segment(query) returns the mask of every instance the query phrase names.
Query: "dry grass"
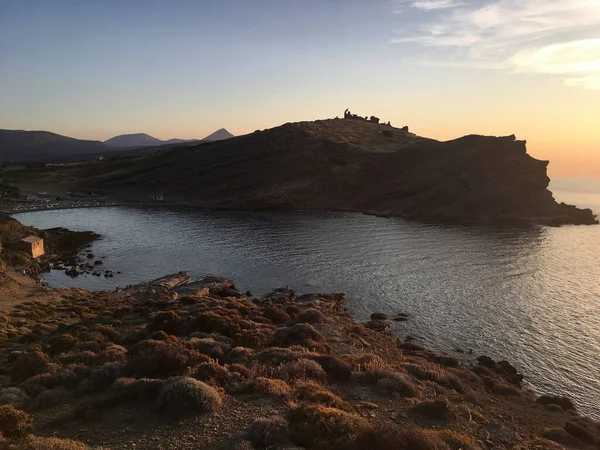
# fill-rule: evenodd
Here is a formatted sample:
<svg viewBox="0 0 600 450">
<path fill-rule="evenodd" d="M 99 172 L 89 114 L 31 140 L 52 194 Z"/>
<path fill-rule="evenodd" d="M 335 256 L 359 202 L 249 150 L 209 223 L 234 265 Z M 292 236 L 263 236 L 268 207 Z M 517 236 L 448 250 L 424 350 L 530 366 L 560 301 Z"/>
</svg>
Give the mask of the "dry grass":
<svg viewBox="0 0 600 450">
<path fill-rule="evenodd" d="M 180 415 L 192 413 L 210 413 L 215 412 L 221 408 L 222 400 L 218 392 L 210 386 L 202 382 L 192 378 L 186 377 L 174 377 L 165 382 L 160 392 L 157 402 L 158 409 L 161 413 L 171 415 Z"/>
<path fill-rule="evenodd" d="M 310 404 L 302 404 L 292 409 L 288 415 L 288 419 L 290 426 L 290 435 L 292 442 L 307 449 L 320 450 L 327 450 L 339 447 L 351 443 L 367 425 L 365 421 L 356 414 L 320 405 Z"/>
<path fill-rule="evenodd" d="M 18 437 L 28 432 L 33 427 L 33 420 L 28 414 L 21 410 L 16 409 L 11 405 L 2 405 L 0 408 L 0 434 L 1 434 L 8 438 Z"/>
</svg>

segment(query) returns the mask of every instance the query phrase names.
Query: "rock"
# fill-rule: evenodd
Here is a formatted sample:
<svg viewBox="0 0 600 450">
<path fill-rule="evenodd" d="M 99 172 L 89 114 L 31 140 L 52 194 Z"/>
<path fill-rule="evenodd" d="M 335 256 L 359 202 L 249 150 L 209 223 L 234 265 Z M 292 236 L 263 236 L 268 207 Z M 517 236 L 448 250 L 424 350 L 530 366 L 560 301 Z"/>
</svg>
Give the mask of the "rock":
<svg viewBox="0 0 600 450">
<path fill-rule="evenodd" d="M 419 345 L 412 342 L 404 342 L 400 344 L 399 343 L 400 348 L 404 350 L 413 351 L 423 351 L 426 349 L 425 348 Z"/>
<path fill-rule="evenodd" d="M 495 371 L 497 367 L 496 363 L 494 360 L 487 356 L 481 356 L 477 358 L 478 364 L 484 367 L 486 367 Z"/>
<path fill-rule="evenodd" d="M 501 443 L 506 444 L 513 442 L 517 437 L 516 433 L 499 423 L 491 423 L 484 426 L 484 427 L 490 434 L 492 438 L 496 441 Z"/>
<path fill-rule="evenodd" d="M 384 332 L 392 326 L 389 322 L 377 321 L 372 321 L 374 320 L 367 322 L 363 325 L 367 328 L 380 332 Z"/>
<path fill-rule="evenodd" d="M 103 263 L 104 262 L 100 260 L 96 260 L 95 262 L 94 260 L 94 265 L 102 265 Z"/>
<path fill-rule="evenodd" d="M 371 320 L 380 321 L 389 319 L 389 317 L 387 314 L 379 312 L 378 312 L 371 314 Z"/>
<path fill-rule="evenodd" d="M 71 277 L 77 277 L 81 273 L 79 268 L 75 267 L 73 267 L 70 269 L 65 271 L 65 274 Z"/>
<path fill-rule="evenodd" d="M 94 259 L 95 257 L 93 253 L 88 253 L 87 256 L 88 259 Z"/>
</svg>

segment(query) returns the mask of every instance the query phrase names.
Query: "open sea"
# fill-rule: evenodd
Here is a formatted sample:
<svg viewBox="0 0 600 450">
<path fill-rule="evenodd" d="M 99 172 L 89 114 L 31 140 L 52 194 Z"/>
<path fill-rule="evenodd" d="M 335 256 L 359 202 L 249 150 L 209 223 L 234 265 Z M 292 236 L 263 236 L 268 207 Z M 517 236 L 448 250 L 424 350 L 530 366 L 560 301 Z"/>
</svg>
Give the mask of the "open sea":
<svg viewBox="0 0 600 450">
<path fill-rule="evenodd" d="M 475 226 L 433 225 L 347 213 L 309 213 L 217 212 L 165 207 L 108 207 L 104 208 L 43 211 L 14 215 L 22 223 L 42 228 L 62 226 L 75 230 L 92 230 L 103 235 L 90 250 L 104 261 L 103 269 L 123 272 L 110 279 L 87 276 L 71 278 L 58 271 L 44 277 L 53 286 L 95 289 L 114 289 L 185 269 L 194 277 L 212 274 L 230 277 L 240 289 L 259 295 L 286 285 L 300 292 L 345 292 L 348 296 L 347 306 L 359 321 L 367 319 L 372 312 L 409 313 L 409 322 L 394 324 L 391 331 L 401 338 L 412 335 L 431 348 L 464 358 L 456 349 L 473 350 L 473 356 L 485 355 L 510 361 L 521 371 L 536 392 L 566 395 L 573 399 L 581 412 L 600 420 L 600 226 Z M 555 180 L 550 186 L 557 200 L 589 208 L 600 214 L 600 180 Z"/>
</svg>

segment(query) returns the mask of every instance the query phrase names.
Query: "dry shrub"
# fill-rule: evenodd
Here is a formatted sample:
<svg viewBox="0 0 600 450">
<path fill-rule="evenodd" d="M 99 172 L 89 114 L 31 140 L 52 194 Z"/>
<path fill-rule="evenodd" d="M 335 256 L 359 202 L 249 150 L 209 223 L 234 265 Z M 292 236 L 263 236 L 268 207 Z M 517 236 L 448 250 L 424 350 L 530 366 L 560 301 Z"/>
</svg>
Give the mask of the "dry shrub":
<svg viewBox="0 0 600 450">
<path fill-rule="evenodd" d="M 88 450 L 89 448 L 83 443 L 68 439 L 63 439 L 51 437 L 50 438 L 44 437 L 29 436 L 25 441 L 19 443 L 21 450 Z"/>
<path fill-rule="evenodd" d="M 415 415 L 426 418 L 440 420 L 445 419 L 449 415 L 450 411 L 450 405 L 447 399 L 443 398 L 431 400 L 418 403 L 411 408 L 410 412 Z"/>
<path fill-rule="evenodd" d="M 245 439 L 251 443 L 253 448 L 263 450 L 281 448 L 289 444 L 289 434 L 287 421 L 280 417 L 273 417 L 271 418 L 259 419 L 249 425 L 244 434 Z"/>
<path fill-rule="evenodd" d="M 326 373 L 318 363 L 312 360 L 303 358 L 285 363 L 276 368 L 274 374 L 276 378 L 280 378 L 289 382 L 300 380 L 304 381 L 311 380 L 321 382 L 325 381 L 327 377 Z"/>
<path fill-rule="evenodd" d="M 222 405 L 222 400 L 219 394 L 215 389 L 204 383 L 195 379 L 186 377 L 174 377 L 165 382 L 160 392 L 157 403 L 159 411 L 162 413 L 178 415 L 192 412 L 201 413 L 210 413 L 218 411 Z"/>
<path fill-rule="evenodd" d="M 428 358 L 436 363 L 446 367 L 450 367 L 457 368 L 461 366 L 460 361 L 453 357 L 447 355 L 435 354 L 435 353 L 428 356 Z"/>
<path fill-rule="evenodd" d="M 476 442 L 474 438 L 465 435 L 451 430 L 441 430 L 434 433 L 452 449 L 450 450 L 479 450 L 479 447 Z"/>
<path fill-rule="evenodd" d="M 225 363 L 229 364 L 233 364 L 246 363 L 251 359 L 255 352 L 252 349 L 244 347 L 235 347 L 227 353 L 223 359 Z"/>
<path fill-rule="evenodd" d="M 290 386 L 285 381 L 263 377 L 259 377 L 230 390 L 230 393 L 235 394 L 248 392 L 258 394 L 270 395 L 280 397 L 284 397 L 288 396 L 291 390 Z"/>
<path fill-rule="evenodd" d="M 396 393 L 404 397 L 415 397 L 419 394 L 414 384 L 411 383 L 404 375 L 397 373 L 393 373 L 389 375 L 382 378 L 377 381 L 377 386 L 386 390 L 390 392 Z"/>
<path fill-rule="evenodd" d="M 295 385 L 291 396 L 294 400 L 302 402 L 315 403 L 325 406 L 335 408 L 346 411 L 353 411 L 353 408 L 341 398 L 330 392 L 317 383 L 309 382 L 300 382 Z"/>
<path fill-rule="evenodd" d="M 536 438 L 523 444 L 523 448 L 527 450 L 565 450 L 565 447 L 559 444 L 549 440 L 541 438 Z"/>
<path fill-rule="evenodd" d="M 54 337 L 50 341 L 49 350 L 52 355 L 66 352 L 70 350 L 78 341 L 75 337 L 69 334 L 65 334 L 63 335 Z"/>
<path fill-rule="evenodd" d="M 18 383 L 22 382 L 35 375 L 43 372 L 46 368 L 49 362 L 49 358 L 42 352 L 38 350 L 34 350 L 29 352 L 20 355 L 20 356 L 13 364 L 10 370 L 10 375 L 11 381 Z"/>
<path fill-rule="evenodd" d="M 311 324 L 316 323 L 325 323 L 330 322 L 328 318 L 324 313 L 319 310 L 315 308 L 309 308 L 304 311 L 295 318 L 294 321 L 296 323 L 307 323 Z"/>
<path fill-rule="evenodd" d="M 300 352 L 287 348 L 282 348 L 272 347 L 274 348 L 269 348 L 262 351 L 256 355 L 255 360 L 263 364 L 275 366 L 298 360 L 303 358 L 306 356 L 304 353 Z"/>
<path fill-rule="evenodd" d="M 131 348 L 129 352 L 129 358 L 126 364 L 124 373 L 129 376 L 140 377 L 165 377 L 184 374 L 188 371 L 188 367 L 192 367 L 202 362 L 206 362 L 211 361 L 209 357 L 193 349 L 191 345 L 179 340 L 171 341 L 164 341 L 146 340 L 138 343 Z"/>
<path fill-rule="evenodd" d="M 319 450 L 327 450 L 349 444 L 366 427 L 366 422 L 356 414 L 320 405 L 308 404 L 301 404 L 289 412 L 288 419 L 291 439 L 294 444 L 310 449 Z"/>
<path fill-rule="evenodd" d="M 562 428 L 550 428 L 543 431 L 541 435 L 544 438 L 558 443 L 566 446 L 570 447 L 575 441 L 574 437 Z"/>
<path fill-rule="evenodd" d="M 72 394 L 64 388 L 60 387 L 56 388 L 42 391 L 36 396 L 30 404 L 30 407 L 34 410 L 42 410 L 47 409 L 52 407 L 66 402 L 72 398 Z"/>
<path fill-rule="evenodd" d="M 285 312 L 279 308 L 275 307 L 269 307 L 264 309 L 263 316 L 268 319 L 275 324 L 280 324 L 285 323 L 291 320 L 290 316 Z"/>
<path fill-rule="evenodd" d="M 0 433 L 8 438 L 18 437 L 28 432 L 32 428 L 33 422 L 32 418 L 26 413 L 13 407 L 12 405 L 2 405 L 0 408 Z"/>
<path fill-rule="evenodd" d="M 587 444 L 594 444 L 595 440 L 593 433 L 589 430 L 580 424 L 573 421 L 569 421 L 565 424 L 564 428 L 568 433 L 577 438 L 583 442 Z"/>
<path fill-rule="evenodd" d="M 101 352 L 104 347 L 104 345 L 100 343 L 93 341 L 85 341 L 83 342 L 79 342 L 74 346 L 72 350 L 81 351 L 90 351 L 96 353 L 97 353 Z"/>
<path fill-rule="evenodd" d="M 164 311 L 160 312 L 153 317 L 151 322 L 148 326 L 148 332 L 153 333 L 158 331 L 162 331 L 168 334 L 174 335 L 177 334 L 181 321 L 181 316 L 173 311 Z"/>
<path fill-rule="evenodd" d="M 211 384 L 223 386 L 227 385 L 230 379 L 230 375 L 227 369 L 220 365 L 215 361 L 202 363 L 196 367 L 192 373 L 193 378 Z"/>
<path fill-rule="evenodd" d="M 450 447 L 438 436 L 434 433 L 423 429 L 401 427 L 392 423 L 388 423 L 371 426 L 360 433 L 355 442 L 355 450 L 369 450 L 373 449 L 384 450 L 450 450 Z"/>
<path fill-rule="evenodd" d="M 204 338 L 200 339 L 196 338 L 192 338 L 189 342 L 193 345 L 195 349 L 204 354 L 212 358 L 221 360 L 224 356 L 225 353 L 229 351 L 230 345 L 226 343 L 215 341 L 215 338 Z"/>
<path fill-rule="evenodd" d="M 101 391 L 107 388 L 119 378 L 123 372 L 124 368 L 124 364 L 117 362 L 104 364 L 93 369 L 88 380 L 84 380 L 87 386 L 85 390 L 94 391 Z"/>
<path fill-rule="evenodd" d="M 316 355 L 312 357 L 323 369 L 332 380 L 339 381 L 345 381 L 349 380 L 352 374 L 352 366 L 347 362 L 335 356 L 325 355 Z"/>
<path fill-rule="evenodd" d="M 59 355 L 56 359 L 60 364 L 65 366 L 72 364 L 82 364 L 88 366 L 93 366 L 96 362 L 97 354 L 93 352 L 89 351 L 72 351 L 74 352 L 64 353 Z"/>
<path fill-rule="evenodd" d="M 356 355 L 352 354 L 342 355 L 341 358 L 350 364 L 353 370 L 356 371 L 363 372 L 371 369 L 384 369 L 389 370 L 389 366 L 382 358 L 377 355 L 368 353 L 363 353 Z"/>
<path fill-rule="evenodd" d="M 296 345 L 298 345 L 319 353 L 329 353 L 330 349 L 326 342 L 327 340 L 325 336 L 309 324 L 303 323 L 299 323 L 290 327 L 282 328 L 276 331 L 273 337 L 271 345 L 278 347 L 290 347 Z"/>
<path fill-rule="evenodd" d="M 542 395 L 535 401 L 543 405 L 554 404 L 561 406 L 562 409 L 566 411 L 576 411 L 576 408 L 572 401 L 569 398 L 565 397 L 550 395 Z"/>
<path fill-rule="evenodd" d="M 101 364 L 123 362 L 127 359 L 127 350 L 123 347 L 119 345 L 109 345 L 107 348 L 98 353 L 95 360 L 95 364 Z"/>
<path fill-rule="evenodd" d="M 239 333 L 235 337 L 235 341 L 236 345 L 255 349 L 263 347 L 272 340 L 274 335 L 274 331 L 270 328 L 266 327 L 256 327 L 254 328 L 245 330 Z"/>
<path fill-rule="evenodd" d="M 143 378 L 139 379 L 129 378 L 118 378 L 108 391 L 107 396 L 110 404 L 117 404 L 130 401 L 135 401 L 152 400 L 157 398 L 163 385 L 163 381 L 159 379 L 155 379 Z"/>
<path fill-rule="evenodd" d="M 9 388 L 0 389 L 0 405 L 8 404 L 18 409 L 22 409 L 29 403 L 30 399 L 24 390 L 16 387 L 7 387 Z"/>
<path fill-rule="evenodd" d="M 106 338 L 101 332 L 97 331 L 88 331 L 81 333 L 78 337 L 80 341 L 87 342 L 95 342 L 101 344 L 105 344 L 107 339 Z"/>
</svg>

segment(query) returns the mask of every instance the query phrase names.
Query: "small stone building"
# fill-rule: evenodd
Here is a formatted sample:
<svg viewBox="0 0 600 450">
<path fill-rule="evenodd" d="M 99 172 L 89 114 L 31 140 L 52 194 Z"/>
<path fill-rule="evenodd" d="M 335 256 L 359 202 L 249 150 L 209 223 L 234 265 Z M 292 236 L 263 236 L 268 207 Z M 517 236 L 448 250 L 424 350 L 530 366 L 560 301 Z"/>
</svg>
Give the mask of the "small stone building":
<svg viewBox="0 0 600 450">
<path fill-rule="evenodd" d="M 22 251 L 35 258 L 36 258 L 44 254 L 44 243 L 42 238 L 32 235 L 19 240 L 12 247 L 16 250 Z"/>
</svg>

